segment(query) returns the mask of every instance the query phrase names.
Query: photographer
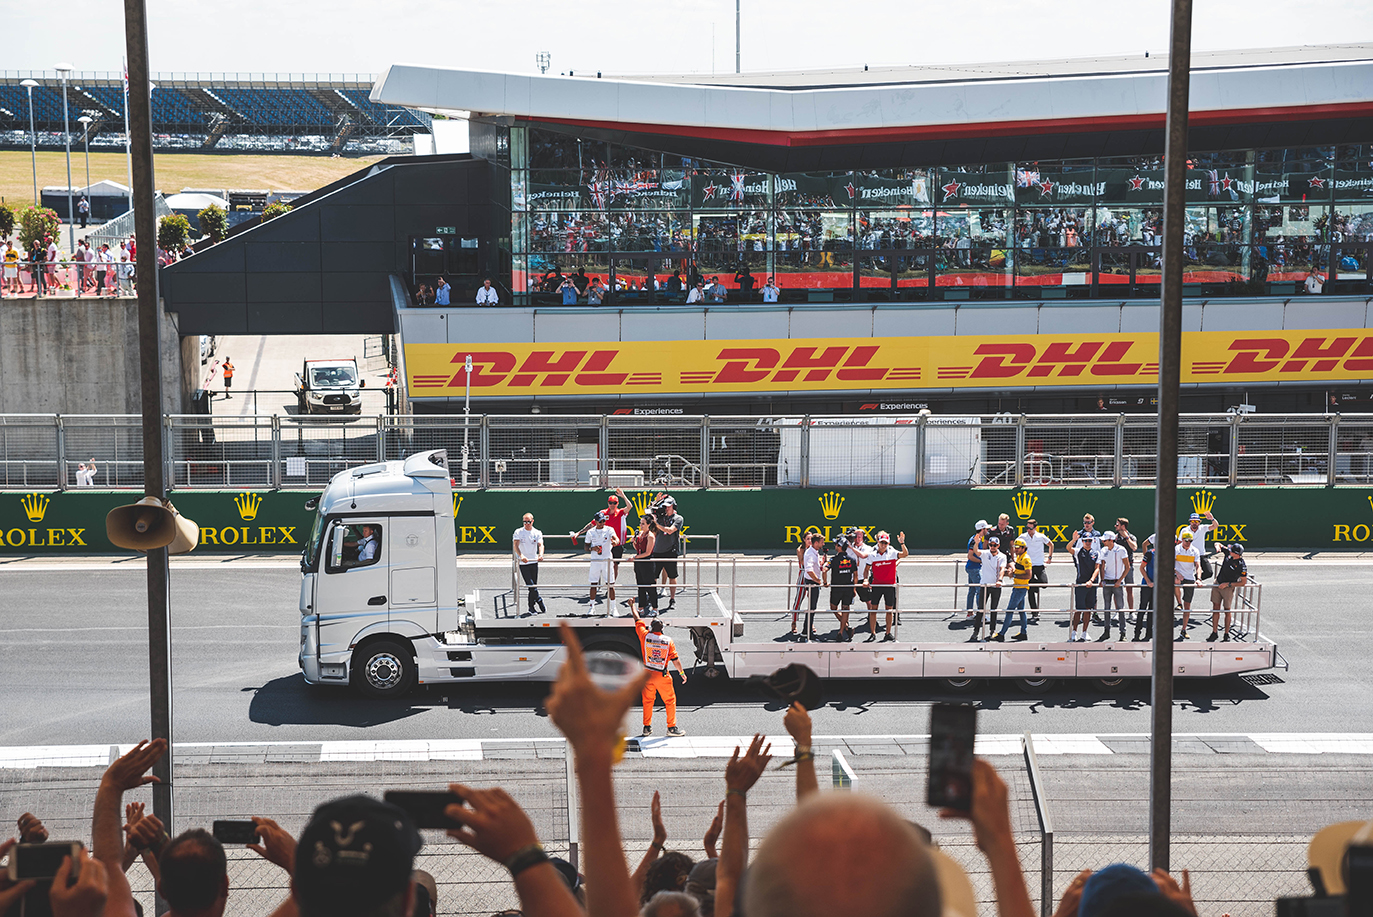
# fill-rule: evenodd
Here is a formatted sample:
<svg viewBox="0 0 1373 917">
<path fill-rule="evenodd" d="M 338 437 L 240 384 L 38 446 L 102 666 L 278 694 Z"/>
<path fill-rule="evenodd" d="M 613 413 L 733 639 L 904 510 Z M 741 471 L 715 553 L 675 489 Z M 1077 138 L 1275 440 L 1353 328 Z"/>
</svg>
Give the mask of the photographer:
<svg viewBox="0 0 1373 917">
<path fill-rule="evenodd" d="M 665 579 L 669 586 L 668 610 L 674 608 L 678 574 L 678 558 L 682 541 L 681 534 L 684 528 L 684 519 L 677 512 L 675 499 L 661 492 L 655 497 L 655 501 L 650 511 L 654 518 L 655 541 L 653 554 L 656 564 L 656 575 L 661 583 Z"/>
</svg>

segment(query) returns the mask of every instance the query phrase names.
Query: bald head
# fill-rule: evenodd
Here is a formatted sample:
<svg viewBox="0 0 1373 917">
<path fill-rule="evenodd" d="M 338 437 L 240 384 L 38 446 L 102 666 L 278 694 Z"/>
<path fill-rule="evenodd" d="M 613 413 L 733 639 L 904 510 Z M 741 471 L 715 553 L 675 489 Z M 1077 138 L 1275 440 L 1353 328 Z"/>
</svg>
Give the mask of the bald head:
<svg viewBox="0 0 1373 917">
<path fill-rule="evenodd" d="M 767 835 L 747 872 L 743 911 L 750 917 L 832 917 L 837 913 L 850 917 L 940 917 L 941 901 L 935 868 L 928 848 L 911 825 L 884 804 L 862 795 L 834 793 L 816 797 L 794 810 Z"/>
</svg>

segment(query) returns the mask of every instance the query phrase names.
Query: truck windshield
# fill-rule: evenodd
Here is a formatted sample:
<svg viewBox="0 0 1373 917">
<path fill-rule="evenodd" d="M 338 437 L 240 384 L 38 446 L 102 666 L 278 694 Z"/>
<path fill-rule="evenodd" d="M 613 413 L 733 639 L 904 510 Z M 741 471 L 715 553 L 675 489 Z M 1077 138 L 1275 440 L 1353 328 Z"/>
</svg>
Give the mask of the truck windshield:
<svg viewBox="0 0 1373 917">
<path fill-rule="evenodd" d="M 309 539 L 305 547 L 302 562 L 302 569 L 310 572 L 316 568 L 326 527 L 324 514 L 322 510 L 317 513 Z"/>
<path fill-rule="evenodd" d="M 317 367 L 311 368 L 311 388 L 338 387 L 343 387 L 356 385 L 357 379 L 353 368 L 349 366 L 340 366 L 336 367 Z"/>
</svg>

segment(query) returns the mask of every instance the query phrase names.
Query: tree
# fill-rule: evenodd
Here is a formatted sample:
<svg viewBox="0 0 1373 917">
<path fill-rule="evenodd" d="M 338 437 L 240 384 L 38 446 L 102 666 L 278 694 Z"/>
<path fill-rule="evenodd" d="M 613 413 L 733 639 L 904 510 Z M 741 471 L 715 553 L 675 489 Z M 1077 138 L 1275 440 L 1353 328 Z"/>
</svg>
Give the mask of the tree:
<svg viewBox="0 0 1373 917">
<path fill-rule="evenodd" d="M 190 223 L 184 215 L 178 214 L 169 214 L 159 221 L 157 238 L 159 247 L 166 251 L 180 252 L 186 248 L 192 233 Z"/>
<path fill-rule="evenodd" d="M 21 248 L 26 252 L 34 241 L 40 241 L 49 236 L 55 239 L 60 238 L 61 222 L 56 212 L 49 208 L 30 206 L 19 212 L 19 235 Z"/>
<path fill-rule="evenodd" d="M 267 205 L 262 214 L 261 221 L 263 222 L 289 212 L 292 208 L 291 204 L 282 201 L 278 201 Z"/>
<path fill-rule="evenodd" d="M 227 215 L 224 209 L 212 204 L 198 212 L 197 216 L 202 233 L 210 237 L 212 244 L 217 244 L 226 238 L 228 229 L 227 220 Z"/>
<path fill-rule="evenodd" d="M 7 238 L 12 235 L 16 222 L 16 217 L 12 207 L 0 201 L 0 238 Z"/>
</svg>

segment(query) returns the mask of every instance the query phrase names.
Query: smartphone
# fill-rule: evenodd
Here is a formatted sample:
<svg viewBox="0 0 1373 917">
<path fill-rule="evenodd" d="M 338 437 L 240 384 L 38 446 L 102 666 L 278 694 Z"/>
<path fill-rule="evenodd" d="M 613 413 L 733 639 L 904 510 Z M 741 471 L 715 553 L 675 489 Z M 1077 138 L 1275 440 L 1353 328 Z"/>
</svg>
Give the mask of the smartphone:
<svg viewBox="0 0 1373 917">
<path fill-rule="evenodd" d="M 972 802 L 972 769 L 976 731 L 976 708 L 967 704 L 950 704 L 938 703 L 933 706 L 931 713 L 931 730 L 927 801 L 930 806 L 970 812 Z"/>
<path fill-rule="evenodd" d="M 384 801 L 400 808 L 409 813 L 417 828 L 442 829 L 460 828 L 461 824 L 449 818 L 444 812 L 447 806 L 463 803 L 462 797 L 450 792 L 391 790 L 384 794 Z"/>
<path fill-rule="evenodd" d="M 45 843 L 20 843 L 9 852 L 8 875 L 11 881 L 40 880 L 52 880 L 65 857 L 71 857 L 73 861 L 69 882 L 78 878 L 80 861 L 77 854 L 83 847 L 82 842 L 49 842 Z"/>
<path fill-rule="evenodd" d="M 250 820 L 215 820 L 212 826 L 212 836 L 223 844 L 234 845 L 246 845 L 259 843 L 259 834 L 257 826 Z"/>
</svg>

